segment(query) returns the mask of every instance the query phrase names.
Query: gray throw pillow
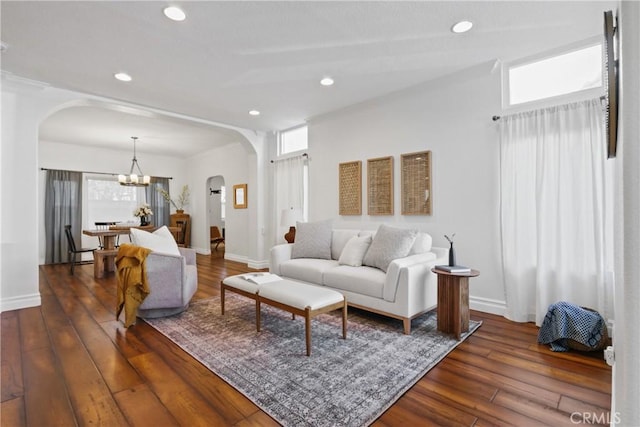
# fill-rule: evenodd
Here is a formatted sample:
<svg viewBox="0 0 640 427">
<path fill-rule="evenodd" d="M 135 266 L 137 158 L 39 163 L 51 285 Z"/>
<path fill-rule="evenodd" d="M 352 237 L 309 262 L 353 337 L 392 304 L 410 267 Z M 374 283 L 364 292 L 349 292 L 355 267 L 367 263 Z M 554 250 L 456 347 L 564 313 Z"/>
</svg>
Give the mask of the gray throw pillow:
<svg viewBox="0 0 640 427">
<path fill-rule="evenodd" d="M 409 253 L 415 241 L 418 232 L 416 230 L 404 229 L 389 226 L 381 224 L 363 260 L 363 265 L 365 265 L 378 268 L 386 272 L 390 263 L 395 259 L 406 257 Z"/>
<path fill-rule="evenodd" d="M 292 250 L 292 258 L 306 258 L 331 259 L 332 220 L 324 220 L 326 221 L 311 222 L 305 223 L 297 222 L 295 239 Z"/>
</svg>

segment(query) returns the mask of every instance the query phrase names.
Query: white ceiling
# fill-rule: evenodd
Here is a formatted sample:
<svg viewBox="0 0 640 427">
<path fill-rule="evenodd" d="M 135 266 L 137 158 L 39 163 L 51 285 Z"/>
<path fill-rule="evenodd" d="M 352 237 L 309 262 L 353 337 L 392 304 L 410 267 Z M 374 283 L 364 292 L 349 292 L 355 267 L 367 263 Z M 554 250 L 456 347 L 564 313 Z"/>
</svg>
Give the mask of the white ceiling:
<svg viewBox="0 0 640 427">
<path fill-rule="evenodd" d="M 207 1 L 175 2 L 188 14 L 184 22 L 172 22 L 161 13 L 167 2 L 147 1 L 126 2 L 96 1 L 1 1 L 1 6 L 2 72 L 69 89 L 198 118 L 256 130 L 280 130 L 303 123 L 307 119 L 495 59 L 509 61 L 599 35 L 602 31 L 603 10 L 615 10 L 617 2 L 428 1 L 408 2 Z M 122 148 L 131 146 L 129 136 L 140 137 L 139 149 L 184 157 L 234 140 L 228 130 L 145 114 L 132 114 L 118 109 L 102 110 L 92 105 L 55 113 L 41 128 L 41 137 L 46 140 Z M 461 18 L 475 22 L 471 32 L 456 36 L 449 28 Z M 133 82 L 125 83 L 115 80 L 112 74 L 123 71 L 133 76 Z M 337 81 L 333 87 L 319 86 L 319 80 L 328 74 Z M 261 116 L 248 116 L 250 109 L 261 110 Z"/>
</svg>

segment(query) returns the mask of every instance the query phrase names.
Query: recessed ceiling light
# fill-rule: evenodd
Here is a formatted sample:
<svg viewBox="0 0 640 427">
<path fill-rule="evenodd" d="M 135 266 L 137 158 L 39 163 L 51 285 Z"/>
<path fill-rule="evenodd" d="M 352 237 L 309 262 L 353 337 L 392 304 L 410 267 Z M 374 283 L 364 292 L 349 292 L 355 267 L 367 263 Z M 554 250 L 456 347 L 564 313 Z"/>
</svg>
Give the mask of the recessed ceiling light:
<svg viewBox="0 0 640 427">
<path fill-rule="evenodd" d="M 118 80 L 125 82 L 129 82 L 133 79 L 132 78 L 129 74 L 121 72 L 119 73 L 114 74 L 114 77 Z"/>
<path fill-rule="evenodd" d="M 251 110 L 250 109 L 249 114 L 253 116 L 257 116 L 260 115 L 260 111 L 256 110 Z"/>
<path fill-rule="evenodd" d="M 472 22 L 464 20 L 464 21 L 457 22 L 457 23 L 452 26 L 451 31 L 455 33 L 463 33 L 468 31 L 472 28 L 473 24 Z"/>
<path fill-rule="evenodd" d="M 164 12 L 165 16 L 172 20 L 177 21 L 182 21 L 186 19 L 186 15 L 184 11 L 183 12 L 180 8 L 173 6 L 169 6 L 171 7 L 166 7 L 163 12 Z"/>
<path fill-rule="evenodd" d="M 321 85 L 326 86 L 330 86 L 334 84 L 334 80 L 330 77 L 324 77 L 320 82 Z"/>
</svg>

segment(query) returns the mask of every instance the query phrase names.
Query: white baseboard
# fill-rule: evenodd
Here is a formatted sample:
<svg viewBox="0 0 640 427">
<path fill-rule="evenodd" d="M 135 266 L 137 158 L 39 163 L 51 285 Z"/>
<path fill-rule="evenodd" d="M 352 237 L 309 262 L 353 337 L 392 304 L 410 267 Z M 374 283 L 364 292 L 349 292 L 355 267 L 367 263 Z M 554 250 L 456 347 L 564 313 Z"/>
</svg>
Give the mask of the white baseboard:
<svg viewBox="0 0 640 427">
<path fill-rule="evenodd" d="M 227 251 L 225 251 L 224 259 L 243 263 L 247 264 L 248 262 L 248 257 L 231 253 Z"/>
<path fill-rule="evenodd" d="M 269 268 L 269 261 L 265 260 L 258 261 L 254 260 L 250 260 L 248 263 L 248 267 L 255 269 L 260 269 Z"/>
<path fill-rule="evenodd" d="M 470 296 L 469 300 L 470 308 L 474 310 L 497 315 L 504 316 L 506 312 L 506 302 L 504 301 L 490 299 L 486 298 Z"/>
<path fill-rule="evenodd" d="M 0 312 L 2 312 L 20 309 L 41 306 L 41 297 L 39 293 L 37 294 L 25 295 L 16 297 L 2 298 L 0 301 Z"/>
</svg>

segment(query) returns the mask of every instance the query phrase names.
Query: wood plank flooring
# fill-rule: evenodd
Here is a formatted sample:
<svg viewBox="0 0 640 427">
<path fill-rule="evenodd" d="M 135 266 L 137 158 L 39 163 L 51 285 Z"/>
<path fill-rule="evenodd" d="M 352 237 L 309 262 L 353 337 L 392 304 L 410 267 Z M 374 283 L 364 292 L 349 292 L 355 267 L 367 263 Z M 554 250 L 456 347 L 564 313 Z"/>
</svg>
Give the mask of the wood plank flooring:
<svg viewBox="0 0 640 427">
<path fill-rule="evenodd" d="M 103 279 L 93 279 L 93 265 L 77 266 L 75 276 L 70 276 L 67 265 L 40 266 L 41 307 L 4 312 L 1 318 L 1 388 L 0 425 L 4 427 L 31 426 L 89 426 L 269 426 L 278 424 L 254 404 L 141 320 L 128 330 L 114 318 L 116 278 L 112 273 Z M 496 426 L 575 425 L 582 414 L 605 424 L 610 406 L 611 370 L 604 362 L 601 353 L 554 353 L 536 342 L 538 329 L 532 324 L 517 324 L 498 316 L 472 311 L 470 318 L 484 322 L 478 331 L 429 372 L 375 422 L 374 426 Z M 198 255 L 199 286 L 195 300 L 219 295 L 219 281 L 226 276 L 251 271 L 246 265 L 224 260 L 220 252 L 211 256 Z"/>
</svg>

